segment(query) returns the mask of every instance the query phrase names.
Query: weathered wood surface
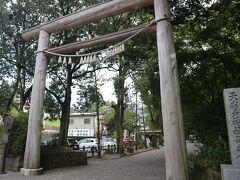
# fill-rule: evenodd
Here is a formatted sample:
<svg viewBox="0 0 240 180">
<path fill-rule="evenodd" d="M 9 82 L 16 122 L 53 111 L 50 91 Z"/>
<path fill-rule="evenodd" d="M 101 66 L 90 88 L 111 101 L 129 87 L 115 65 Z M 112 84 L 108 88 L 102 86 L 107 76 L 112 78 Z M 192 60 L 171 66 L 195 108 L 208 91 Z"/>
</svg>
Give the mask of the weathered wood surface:
<svg viewBox="0 0 240 180">
<path fill-rule="evenodd" d="M 27 169 L 36 169 L 40 168 L 40 153 L 42 124 L 43 112 L 43 104 L 45 88 L 47 68 L 47 59 L 45 55 L 42 51 L 48 47 L 49 38 L 49 34 L 48 33 L 44 31 L 40 31 L 38 46 L 38 53 L 36 59 L 33 87 L 32 92 L 31 99 L 31 103 L 28 124 L 28 128 L 26 146 L 24 160 L 24 168 Z"/>
<path fill-rule="evenodd" d="M 102 19 L 106 17 L 117 15 L 124 12 L 141 8 L 148 6 L 153 5 L 153 0 L 113 0 L 111 1 L 110 1 L 92 6 L 84 10 L 78 11 L 69 15 L 65 16 L 63 16 L 57 19 L 30 29 L 22 33 L 22 36 L 24 40 L 29 41 L 33 39 L 37 39 L 40 31 L 43 30 L 49 33 L 52 33 L 68 29 L 77 26 L 83 25 Z"/>
<path fill-rule="evenodd" d="M 186 152 L 186 145 L 185 141 L 181 107 L 179 82 L 177 64 L 174 44 L 173 41 L 173 36 L 172 27 L 169 19 L 165 19 L 157 23 L 157 41 L 158 45 L 159 65 L 160 75 L 161 97 L 162 112 L 163 122 L 165 151 L 166 171 L 166 180 L 188 180 L 188 172 Z M 170 14 L 168 0 L 154 0 L 155 9 L 155 13 L 156 19 L 170 18 Z"/>
<path fill-rule="evenodd" d="M 83 48 L 87 48 L 99 46 L 104 44 L 117 42 L 125 39 L 131 36 L 145 27 L 145 24 L 144 26 L 140 26 L 116 32 L 101 36 L 86 40 L 68 44 L 53 48 L 48 49 L 48 51 L 56 53 L 67 53 L 77 51 Z M 141 32 L 139 35 L 143 35 L 150 34 L 156 32 L 156 25 L 152 25 L 154 26 L 150 26 Z"/>
</svg>

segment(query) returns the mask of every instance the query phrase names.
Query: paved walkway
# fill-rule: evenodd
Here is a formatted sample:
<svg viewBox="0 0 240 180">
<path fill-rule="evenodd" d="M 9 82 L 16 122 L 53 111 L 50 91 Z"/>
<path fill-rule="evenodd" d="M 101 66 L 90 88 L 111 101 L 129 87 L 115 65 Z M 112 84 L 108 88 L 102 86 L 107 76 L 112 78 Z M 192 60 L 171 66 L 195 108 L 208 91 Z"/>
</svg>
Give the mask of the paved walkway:
<svg viewBox="0 0 240 180">
<path fill-rule="evenodd" d="M 88 166 L 83 166 L 67 168 L 62 168 L 46 171 L 42 176 L 26 177 L 20 174 L 11 172 L 5 175 L 0 175 L 0 180 L 165 180 L 165 168 L 164 147 L 159 149 L 153 149 L 149 151 L 144 152 L 140 151 L 137 152 L 138 154 L 124 156 L 123 158 L 118 155 L 104 155 L 102 159 L 95 158 L 88 158 Z M 189 152 L 192 152 L 194 146 L 188 145 Z"/>
<path fill-rule="evenodd" d="M 18 173 L 11 172 L 5 175 L 0 175 L 0 180 L 152 180 L 159 179 L 159 176 L 165 177 L 165 172 L 164 153 L 163 149 L 157 149 L 129 156 L 120 157 L 119 155 L 106 155 L 101 159 L 96 158 L 96 157 L 88 159 L 88 166 L 83 166 L 67 168 L 62 168 L 46 171 L 43 175 L 39 176 L 31 177 L 27 177 L 23 176 Z M 164 180 L 166 178 L 160 178 L 160 180 Z M 159 170 L 160 166 L 163 169 Z"/>
</svg>

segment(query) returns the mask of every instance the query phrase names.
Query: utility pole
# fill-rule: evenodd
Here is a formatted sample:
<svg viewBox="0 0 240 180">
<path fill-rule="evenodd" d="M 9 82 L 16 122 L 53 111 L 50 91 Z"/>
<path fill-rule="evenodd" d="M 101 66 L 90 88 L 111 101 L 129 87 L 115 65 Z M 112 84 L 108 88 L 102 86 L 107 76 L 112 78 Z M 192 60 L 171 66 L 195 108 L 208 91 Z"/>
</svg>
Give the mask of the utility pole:
<svg viewBox="0 0 240 180">
<path fill-rule="evenodd" d="M 146 130 L 145 123 L 144 110 L 143 103 L 142 105 L 142 115 L 143 121 L 144 135 L 144 144 L 145 148 L 147 148 L 146 135 Z"/>
<path fill-rule="evenodd" d="M 138 109 L 137 104 L 137 90 L 136 92 L 136 104 L 135 108 L 136 106 L 135 113 L 135 117 L 136 115 L 135 119 L 136 117 L 135 122 L 135 149 L 137 152 L 138 148 L 138 120 L 137 115 L 138 117 L 137 107 Z"/>
<path fill-rule="evenodd" d="M 154 0 L 155 13 L 155 17 L 157 22 L 157 40 L 158 50 L 160 79 L 161 95 L 161 100 L 163 123 L 164 135 L 166 170 L 166 180 L 189 180 L 188 173 L 187 157 L 186 148 L 186 144 L 184 135 L 184 131 L 180 98 L 180 92 L 178 72 L 176 56 L 175 48 L 173 39 L 173 35 L 172 26 L 170 20 L 170 10 L 168 0 Z"/>
</svg>

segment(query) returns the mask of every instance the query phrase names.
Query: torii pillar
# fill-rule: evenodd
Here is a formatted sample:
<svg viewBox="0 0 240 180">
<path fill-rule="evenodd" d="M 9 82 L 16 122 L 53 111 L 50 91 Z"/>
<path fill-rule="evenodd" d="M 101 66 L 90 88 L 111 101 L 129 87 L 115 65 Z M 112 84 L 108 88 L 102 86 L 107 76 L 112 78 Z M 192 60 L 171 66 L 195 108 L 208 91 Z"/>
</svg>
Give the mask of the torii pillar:
<svg viewBox="0 0 240 180">
<path fill-rule="evenodd" d="M 173 40 L 173 34 L 172 27 L 170 21 L 170 11 L 169 7 L 168 0 L 154 0 L 155 12 L 155 16 L 156 20 L 160 20 L 157 24 L 157 42 L 158 46 L 159 66 L 160 75 L 161 97 L 161 102 L 163 122 L 164 136 L 165 151 L 166 173 L 166 180 L 189 180 L 188 174 L 187 157 L 182 116 L 182 111 L 181 107 L 180 94 L 179 82 L 177 64 L 175 48 Z"/>
<path fill-rule="evenodd" d="M 21 174 L 28 176 L 33 175 L 38 175 L 42 173 L 42 169 L 40 166 L 40 161 L 41 139 L 42 124 L 43 110 L 43 104 L 45 91 L 45 87 L 47 70 L 47 58 L 43 50 L 48 48 L 49 39 L 49 35 L 46 31 L 41 30 L 39 34 L 38 48 L 37 53 L 33 85 L 31 97 L 30 110 L 28 122 L 28 128 L 26 144 L 24 159 L 24 166 L 20 169 Z"/>
</svg>

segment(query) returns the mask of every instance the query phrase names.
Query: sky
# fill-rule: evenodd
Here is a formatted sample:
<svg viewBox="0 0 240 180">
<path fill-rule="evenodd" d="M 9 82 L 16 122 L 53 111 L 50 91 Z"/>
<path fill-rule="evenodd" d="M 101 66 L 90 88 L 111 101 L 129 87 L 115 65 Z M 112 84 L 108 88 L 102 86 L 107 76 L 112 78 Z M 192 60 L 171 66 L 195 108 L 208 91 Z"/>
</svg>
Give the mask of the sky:
<svg viewBox="0 0 240 180">
<path fill-rule="evenodd" d="M 104 99 L 104 101 L 112 101 L 116 103 L 117 101 L 116 95 L 115 95 L 114 91 L 113 82 L 112 78 L 116 76 L 116 72 L 109 71 L 105 69 L 103 70 L 101 70 L 98 76 L 98 77 L 106 79 L 108 79 L 108 81 L 105 81 L 103 85 L 100 88 L 100 92 L 102 95 Z M 72 94 L 71 105 L 76 104 L 77 100 L 77 90 L 76 88 L 72 88 Z M 125 81 L 125 86 L 129 87 L 133 87 L 133 83 L 131 78 L 127 78 L 126 83 Z M 136 91 L 132 88 L 130 88 L 128 93 L 132 94 Z"/>
<path fill-rule="evenodd" d="M 100 92 L 102 95 L 105 101 L 112 101 L 116 102 L 117 100 L 116 95 L 115 97 L 114 92 L 113 81 L 110 79 L 115 76 L 116 72 L 112 72 L 107 70 L 101 70 L 100 75 L 99 73 L 98 77 L 104 78 L 109 80 L 105 82 L 100 88 Z M 77 100 L 77 90 L 76 88 L 72 88 L 72 98 L 71 105 L 76 104 Z"/>
<path fill-rule="evenodd" d="M 102 94 L 105 101 L 112 101 L 116 102 L 117 100 L 117 99 L 114 93 L 113 81 L 109 81 L 105 83 L 100 89 L 101 94 Z"/>
</svg>

